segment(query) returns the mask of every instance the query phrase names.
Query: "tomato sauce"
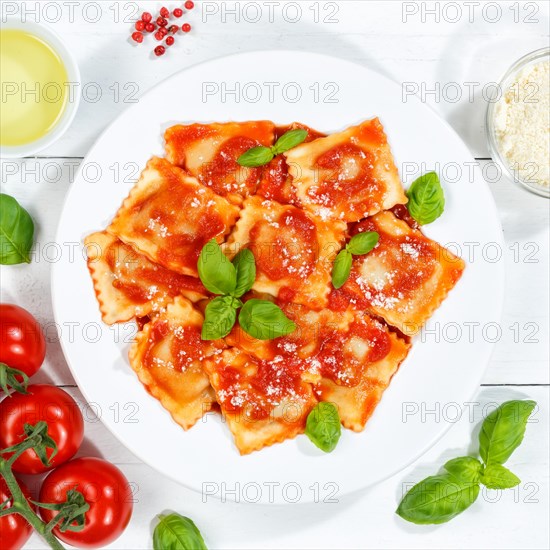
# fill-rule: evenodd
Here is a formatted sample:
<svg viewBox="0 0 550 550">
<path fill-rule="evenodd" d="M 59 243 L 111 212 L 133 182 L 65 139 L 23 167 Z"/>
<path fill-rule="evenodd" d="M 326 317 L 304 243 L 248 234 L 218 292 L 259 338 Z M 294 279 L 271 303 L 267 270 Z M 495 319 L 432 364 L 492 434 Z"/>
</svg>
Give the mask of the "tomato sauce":
<svg viewBox="0 0 550 550">
<path fill-rule="evenodd" d="M 289 278 L 297 281 L 307 279 L 316 267 L 317 259 L 317 230 L 315 224 L 309 218 L 304 211 L 294 208 L 285 211 L 278 216 L 276 222 L 269 222 L 265 220 L 258 221 L 250 230 L 250 247 L 256 258 L 257 270 L 273 281 Z"/>
<path fill-rule="evenodd" d="M 177 330 L 171 343 L 171 353 L 174 359 L 174 369 L 181 372 L 192 366 L 197 361 L 202 361 L 205 357 L 204 348 L 205 350 L 205 343 L 201 338 L 201 333 L 199 327 L 193 326 L 186 327 L 180 326 Z"/>
<path fill-rule="evenodd" d="M 207 138 L 215 135 L 215 131 L 210 125 L 195 124 L 186 126 L 178 125 L 167 129 L 165 133 L 165 138 L 170 159 L 176 166 L 184 167 L 185 163 L 185 152 L 190 146 Z"/>
<path fill-rule="evenodd" d="M 254 193 L 262 175 L 262 168 L 244 168 L 238 164 L 237 159 L 249 149 L 261 145 L 259 141 L 246 137 L 238 136 L 226 140 L 218 149 L 212 160 L 204 165 L 199 174 L 199 181 L 221 196 L 226 196 L 231 193 L 237 193 L 246 196 Z"/>
<path fill-rule="evenodd" d="M 354 298 L 354 295 L 346 292 L 345 288 L 335 289 L 332 286 L 328 299 L 328 309 L 337 312 L 342 312 L 347 310 L 350 306 L 351 302 Z"/>
<path fill-rule="evenodd" d="M 143 363 L 149 368 L 154 368 L 159 366 L 164 366 L 169 367 L 179 372 L 183 372 L 205 358 L 205 343 L 201 339 L 200 328 L 196 326 L 171 325 L 167 320 L 162 319 L 154 321 L 150 331 L 146 349 L 143 359 Z M 158 346 L 162 345 L 166 340 L 169 340 L 170 359 L 168 363 L 161 358 L 157 352 Z"/>
<path fill-rule="evenodd" d="M 364 359 L 365 362 L 372 363 L 379 361 L 387 356 L 391 349 L 391 341 L 389 335 L 381 324 L 364 315 L 357 317 L 350 327 L 349 334 L 357 336 L 369 343 L 369 350 L 367 355 Z"/>
<path fill-rule="evenodd" d="M 380 236 L 378 246 L 366 256 L 355 258 L 351 275 L 344 287 L 347 292 L 355 279 L 360 276 L 360 268 L 363 261 L 368 261 L 368 257 L 380 257 L 390 276 L 386 278 L 382 288 L 368 288 L 374 296 L 382 294 L 386 297 L 402 297 L 415 291 L 431 278 L 436 268 L 437 262 L 437 250 L 436 245 L 427 239 L 419 232 L 409 233 L 405 235 L 395 236 L 381 231 L 373 218 L 369 218 L 354 225 L 349 232 L 352 236 L 360 232 L 369 231 L 377 231 Z"/>
<path fill-rule="evenodd" d="M 274 408 L 283 402 L 300 407 L 309 398 L 310 390 L 308 386 L 302 382 L 301 376 L 305 369 L 305 363 L 296 357 L 278 357 L 271 361 L 260 360 L 248 355 L 245 367 L 241 368 L 226 366 L 218 371 L 219 377 L 218 393 L 227 395 L 222 404 L 225 410 L 233 414 L 245 413 L 248 420 L 255 421 L 264 420 L 270 417 Z"/>
<path fill-rule="evenodd" d="M 374 205 L 379 203 L 383 191 L 383 187 L 374 175 L 373 171 L 376 163 L 376 157 L 374 153 L 364 150 L 352 143 L 346 143 L 332 148 L 321 155 L 316 159 L 314 166 L 320 170 L 319 183 L 307 192 L 313 198 L 317 197 L 324 206 L 333 206 L 341 204 L 355 204 L 365 211 Z"/>
<path fill-rule="evenodd" d="M 356 313 L 356 317 L 350 326 L 348 330 L 340 330 L 334 327 L 327 326 L 322 328 L 318 337 L 318 351 L 312 357 L 318 367 L 320 375 L 333 381 L 339 385 L 351 387 L 358 385 L 368 364 L 381 360 L 388 354 L 391 348 L 391 342 L 389 336 L 382 326 L 366 315 Z M 360 355 L 357 357 L 354 347 L 359 347 Z M 363 353 L 366 346 L 366 354 Z"/>
<path fill-rule="evenodd" d="M 152 262 L 140 254 L 136 253 L 132 248 L 119 242 L 115 242 L 105 251 L 105 258 L 110 270 L 114 274 L 113 286 L 133 302 L 139 304 L 146 303 L 161 294 L 176 296 L 182 290 L 187 290 L 206 295 L 206 290 L 198 279 L 176 273 Z"/>
<path fill-rule="evenodd" d="M 406 205 L 398 204 L 389 210 L 399 219 L 406 222 L 412 229 L 419 230 L 420 226 L 416 221 L 410 214 L 408 210 Z"/>
<path fill-rule="evenodd" d="M 256 194 L 266 199 L 275 201 L 282 204 L 299 205 L 299 200 L 296 194 L 296 190 L 292 184 L 285 157 L 283 155 L 279 155 L 263 168 L 261 180 Z"/>
</svg>

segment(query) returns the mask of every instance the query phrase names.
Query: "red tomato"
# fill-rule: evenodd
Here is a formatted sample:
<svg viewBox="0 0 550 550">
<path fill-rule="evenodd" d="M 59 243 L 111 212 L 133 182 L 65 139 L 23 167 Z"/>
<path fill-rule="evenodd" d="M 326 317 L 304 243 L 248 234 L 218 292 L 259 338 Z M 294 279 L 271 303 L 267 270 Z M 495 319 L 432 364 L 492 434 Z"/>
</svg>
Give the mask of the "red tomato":
<svg viewBox="0 0 550 550">
<path fill-rule="evenodd" d="M 26 310 L 15 305 L 7 304 L 0 304 L 0 362 L 4 363 L 10 367 L 22 371 L 30 377 L 35 374 L 43 363 L 46 351 L 46 346 L 44 337 L 41 327 L 34 317 Z"/>
<path fill-rule="evenodd" d="M 22 516 L 18 514 L 12 514 L 6 516 L 0 517 L 0 548 L 3 550 L 20 550 L 30 537 L 32 532 L 32 528 Z M 12 498 L 11 494 L 3 478 L 0 475 L 0 503 Z M 31 498 L 28 488 L 23 483 L 18 480 L 19 485 L 23 493 L 27 499 Z M 7 508 L 11 508 L 11 501 Z"/>
<path fill-rule="evenodd" d="M 58 450 L 49 467 L 44 466 L 33 449 L 26 450 L 14 463 L 13 470 L 18 473 L 31 474 L 41 473 L 60 465 L 72 458 L 77 451 L 83 439 L 84 425 L 82 414 L 73 398 L 63 390 L 54 386 L 46 385 L 29 385 L 27 394 L 14 394 L 0 402 L 0 448 L 6 448 L 16 444 L 25 439 L 24 428 L 26 423 L 34 425 L 40 421 L 45 421 L 48 425 L 48 434 L 56 442 Z M 48 450 L 48 457 L 52 451 Z"/>
<path fill-rule="evenodd" d="M 131 487 L 122 472 L 113 464 L 98 458 L 77 458 L 59 467 L 49 474 L 42 484 L 39 501 L 45 503 L 60 503 L 66 501 L 66 494 L 71 488 L 80 491 L 90 507 L 85 516 L 85 526 L 80 532 L 67 531 L 62 532 L 56 527 L 53 531 L 56 537 L 69 544 L 81 548 L 100 548 L 109 544 L 119 537 L 129 523 L 133 508 Z M 40 508 L 40 513 L 44 521 L 48 522 L 59 512 Z"/>
</svg>

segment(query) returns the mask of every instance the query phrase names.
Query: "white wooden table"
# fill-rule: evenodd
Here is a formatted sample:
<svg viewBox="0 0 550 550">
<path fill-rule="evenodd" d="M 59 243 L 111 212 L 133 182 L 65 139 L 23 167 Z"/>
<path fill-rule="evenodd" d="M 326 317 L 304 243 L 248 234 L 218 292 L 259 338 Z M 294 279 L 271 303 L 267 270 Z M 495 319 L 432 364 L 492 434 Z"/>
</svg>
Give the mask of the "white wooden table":
<svg viewBox="0 0 550 550">
<path fill-rule="evenodd" d="M 67 2 L 26 2 L 28 10 L 41 3 L 40 19 L 62 34 L 78 59 L 87 92 L 72 127 L 60 141 L 35 158 L 2 162 L 1 191 L 15 196 L 36 220 L 39 248 L 31 265 L 0 268 L 2 302 L 14 302 L 30 310 L 48 328 L 49 342 L 46 362 L 36 380 L 64 386 L 84 407 L 83 399 L 67 367 L 54 329 L 50 293 L 50 266 L 55 257 L 54 236 L 65 195 L 76 168 L 96 138 L 114 117 L 160 80 L 192 64 L 226 54 L 249 50 L 287 48 L 334 54 L 377 69 L 420 95 L 458 131 L 483 169 L 500 213 L 506 245 L 500 260 L 506 264 L 507 286 L 502 332 L 478 392 L 460 420 L 443 403 L 438 414 L 426 420 L 455 424 L 443 439 L 412 466 L 361 495 L 349 499 L 336 495 L 337 502 L 268 507 L 207 498 L 178 486 L 135 458 L 93 416 L 86 419 L 86 440 L 80 454 L 99 454 L 119 465 L 135 487 L 135 510 L 130 526 L 112 548 L 123 549 L 151 548 L 151 522 L 156 514 L 169 509 L 193 517 L 211 548 L 549 548 L 549 365 L 548 350 L 549 202 L 514 186 L 499 175 L 488 154 L 483 129 L 487 93 L 508 66 L 519 56 L 548 44 L 548 6 L 543 2 L 399 2 L 395 1 L 285 2 L 197 2 L 198 7 L 188 18 L 195 28 L 162 59 L 149 59 L 146 47 L 135 47 L 127 41 L 131 25 L 122 21 L 136 10 L 159 8 L 160 1 L 122 2 L 77 2 L 72 16 Z M 436 471 L 445 460 L 470 449 L 473 432 L 490 404 L 527 396 L 540 404 L 522 447 L 510 458 L 509 467 L 523 479 L 517 490 L 482 492 L 476 505 L 451 523 L 433 528 L 405 524 L 393 512 L 406 486 Z M 3 1 L 2 13 L 15 10 L 20 18 L 24 3 Z M 35 536 L 26 547 L 39 549 L 46 546 Z M 166 6 L 173 8 L 177 2 L 167 1 Z M 240 22 L 231 10 L 236 7 Z"/>
</svg>

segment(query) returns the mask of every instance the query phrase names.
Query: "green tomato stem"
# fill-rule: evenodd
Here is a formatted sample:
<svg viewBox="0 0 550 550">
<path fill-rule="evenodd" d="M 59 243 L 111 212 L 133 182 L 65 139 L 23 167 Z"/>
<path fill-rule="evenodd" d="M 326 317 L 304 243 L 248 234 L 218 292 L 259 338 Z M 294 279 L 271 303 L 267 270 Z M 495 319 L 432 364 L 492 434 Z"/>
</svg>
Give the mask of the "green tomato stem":
<svg viewBox="0 0 550 550">
<path fill-rule="evenodd" d="M 13 497 L 13 504 L 9 511 L 21 515 L 34 529 L 53 550 L 65 550 L 65 548 L 52 533 L 45 524 L 32 509 L 20 488 L 11 468 L 13 455 L 9 460 L 0 457 L 0 474 L 4 479 Z M 16 453 L 18 456 L 28 448 L 22 445 L 21 449 Z M 1 515 L 4 515 L 5 509 Z"/>
<path fill-rule="evenodd" d="M 21 442 L 13 447 L 13 454 L 6 461 L 10 469 L 18 458 L 25 452 L 41 442 L 41 436 L 34 436 L 26 439 Z M 1 451 L 5 453 L 5 450 Z"/>
</svg>

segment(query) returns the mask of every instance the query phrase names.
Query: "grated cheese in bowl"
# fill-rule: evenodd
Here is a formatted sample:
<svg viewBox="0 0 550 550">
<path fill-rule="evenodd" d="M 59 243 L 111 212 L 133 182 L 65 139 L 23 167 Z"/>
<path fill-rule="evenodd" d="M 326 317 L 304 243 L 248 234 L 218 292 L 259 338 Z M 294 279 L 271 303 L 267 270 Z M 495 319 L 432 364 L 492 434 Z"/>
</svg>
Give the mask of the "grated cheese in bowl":
<svg viewBox="0 0 550 550">
<path fill-rule="evenodd" d="M 489 145 L 494 159 L 499 163 L 506 174 L 532 191 L 543 196 L 550 196 L 550 74 L 549 49 L 545 48 L 525 56 L 512 66 L 501 82 L 501 94 L 497 101 L 489 104 L 487 115 L 487 130 Z"/>
</svg>

